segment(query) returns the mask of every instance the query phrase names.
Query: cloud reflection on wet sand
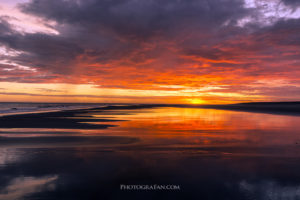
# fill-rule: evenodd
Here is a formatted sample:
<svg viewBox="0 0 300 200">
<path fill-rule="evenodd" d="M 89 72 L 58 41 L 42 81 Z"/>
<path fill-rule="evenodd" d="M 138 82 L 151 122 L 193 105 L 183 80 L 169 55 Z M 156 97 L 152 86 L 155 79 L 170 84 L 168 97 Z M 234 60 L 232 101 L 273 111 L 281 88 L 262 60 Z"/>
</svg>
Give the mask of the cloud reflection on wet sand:
<svg viewBox="0 0 300 200">
<path fill-rule="evenodd" d="M 1 129 L 1 133 L 0 180 L 0 199 L 101 199 L 118 199 L 122 198 L 139 199 L 181 199 L 185 198 L 212 199 L 229 199 L 233 200 L 248 199 L 256 199 L 261 200 L 286 198 L 295 199 L 299 198 L 300 172 L 300 149 L 298 144 L 300 127 L 300 117 L 294 116 L 278 115 L 193 108 L 149 108 L 145 109 L 93 110 L 89 112 L 74 114 L 78 117 L 86 117 L 86 124 L 91 117 L 113 119 L 109 124 L 115 125 L 104 129 L 64 129 L 47 129 L 39 128 Z M 181 187 L 181 191 L 147 191 L 147 197 L 144 191 L 120 191 L 119 184 L 175 184 Z M 98 123 L 108 123 L 107 121 L 96 122 L 92 120 L 96 127 Z"/>
<path fill-rule="evenodd" d="M 41 192 L 44 190 L 54 190 L 55 188 L 54 181 L 57 180 L 58 176 L 51 176 L 49 177 L 38 177 L 40 178 L 34 177 L 21 177 L 15 178 L 12 180 L 10 182 L 4 189 L 0 190 L 0 199 L 7 200 L 13 200 L 22 199 L 28 195 L 35 193 Z"/>
</svg>

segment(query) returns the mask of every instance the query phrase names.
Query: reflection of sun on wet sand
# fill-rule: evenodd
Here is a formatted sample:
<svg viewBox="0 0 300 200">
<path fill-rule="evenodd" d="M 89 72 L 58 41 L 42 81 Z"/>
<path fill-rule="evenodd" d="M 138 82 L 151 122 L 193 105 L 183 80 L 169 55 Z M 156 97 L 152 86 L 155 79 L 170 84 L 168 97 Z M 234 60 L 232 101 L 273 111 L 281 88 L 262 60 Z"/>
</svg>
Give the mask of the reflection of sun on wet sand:
<svg viewBox="0 0 300 200">
<path fill-rule="evenodd" d="M 267 129 L 272 129 L 273 136 L 270 139 L 264 138 L 263 142 L 273 143 L 277 137 L 281 137 L 276 126 L 281 126 L 294 127 L 294 124 L 289 124 L 294 117 L 280 117 L 280 115 L 274 115 L 252 114 L 245 112 L 233 112 L 224 110 L 232 110 L 258 112 L 264 112 L 268 113 L 278 111 L 293 115 L 297 114 L 300 103 L 250 103 L 248 104 L 220 105 L 201 106 L 185 105 L 135 105 L 109 106 L 98 108 L 74 110 L 56 112 L 28 114 L 4 116 L 0 117 L 0 144 L 5 146 L 9 145 L 26 146 L 70 146 L 133 144 L 138 143 L 142 145 L 147 141 L 152 141 L 152 143 L 161 143 L 163 140 L 169 144 L 177 145 L 181 144 L 194 145 L 225 145 L 236 143 L 247 143 L 256 141 L 267 134 L 261 134 L 258 139 L 257 134 L 261 133 L 265 133 Z M 254 130 L 252 129 L 259 124 L 259 129 Z M 287 134 L 285 141 L 290 141 Z M 143 141 L 139 140 L 143 137 Z M 280 138 L 279 142 L 283 142 Z"/>
<path fill-rule="evenodd" d="M 298 119 L 292 116 L 283 117 L 279 115 L 271 115 L 229 111 L 232 106 L 237 106 L 241 112 L 241 104 L 236 105 L 216 106 L 221 109 L 209 109 L 213 107 L 203 108 L 185 105 L 144 105 L 110 106 L 100 108 L 86 109 L 67 111 L 6 116 L 0 117 L 2 131 L 0 133 L 0 142 L 1 146 L 36 147 L 105 146 L 114 146 L 118 145 L 124 148 L 134 148 L 145 149 L 150 147 L 156 149 L 163 148 L 172 150 L 182 148 L 190 149 L 197 148 L 200 150 L 207 150 L 207 148 L 231 148 L 230 152 L 237 152 L 232 148 L 241 149 L 236 146 L 250 147 L 262 145 L 279 145 L 294 143 L 299 141 L 295 136 L 288 133 L 293 133 Z M 257 106 L 266 105 L 273 108 L 279 105 L 259 104 L 242 104 L 242 107 Z M 281 127 L 285 127 L 285 140 L 281 139 Z M 282 109 L 291 103 L 286 104 L 279 103 Z M 292 106 L 298 106 L 294 102 Z"/>
<path fill-rule="evenodd" d="M 167 105 L 128 105 L 45 113 L 28 114 L 0 117 L 0 199 L 20 199 L 24 198 L 39 199 L 110 199 L 112 195 L 117 198 L 142 199 L 146 194 L 142 191 L 136 191 L 125 193 L 119 190 L 121 184 L 173 184 L 180 185 L 181 190 L 176 192 L 160 191 L 160 195 L 163 194 L 172 199 L 196 198 L 201 199 L 246 199 L 250 196 L 256 199 L 273 199 L 285 195 L 286 189 L 290 190 L 288 197 L 296 199 L 300 196 L 295 192 L 300 184 L 299 162 L 300 148 L 297 144 L 300 140 L 300 117 L 286 109 L 285 115 L 270 114 L 270 108 L 262 109 L 260 104 L 238 105 L 223 106 Z M 157 191 L 147 191 L 147 195 L 151 199 L 157 198 Z M 260 110 L 253 109 L 246 113 L 253 105 L 258 106 Z M 281 110 L 288 107 L 282 105 Z M 289 186 L 283 186 L 289 181 Z M 219 193 L 215 192 L 218 187 Z"/>
<path fill-rule="evenodd" d="M 131 113 L 134 114 L 132 111 L 149 108 L 170 107 L 204 108 L 222 109 L 231 110 L 237 110 L 253 112 L 284 114 L 300 114 L 300 102 L 291 102 L 289 103 L 283 102 L 275 103 L 246 103 L 240 104 L 218 105 L 140 105 L 118 106 L 108 106 L 100 108 L 64 111 L 40 113 L 0 116 L 0 128 L 46 128 L 79 129 L 104 129 L 113 126 L 109 123 L 117 121 L 115 118 L 118 114 L 118 112 L 124 115 L 121 109 L 128 111 L 127 114 Z M 101 118 L 92 116 L 99 114 L 102 116 Z M 100 123 L 90 123 L 92 122 L 102 122 Z M 107 113 L 104 111 L 111 111 Z M 111 114 L 111 117 L 107 116 Z M 118 120 L 124 120 L 119 118 Z"/>
</svg>

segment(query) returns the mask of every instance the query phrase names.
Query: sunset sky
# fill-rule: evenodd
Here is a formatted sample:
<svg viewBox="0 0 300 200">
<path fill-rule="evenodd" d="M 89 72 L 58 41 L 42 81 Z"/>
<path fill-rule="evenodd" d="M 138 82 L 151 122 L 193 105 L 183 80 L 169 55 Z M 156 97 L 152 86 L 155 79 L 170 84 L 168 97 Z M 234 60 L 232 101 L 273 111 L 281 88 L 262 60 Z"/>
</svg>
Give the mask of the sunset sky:
<svg viewBox="0 0 300 200">
<path fill-rule="evenodd" d="M 250 101 L 300 101 L 300 0 L 294 0 L 0 0 L 0 101 L 51 102 L 119 102 L 146 103 L 202 103 L 206 104 L 231 103 Z"/>
</svg>

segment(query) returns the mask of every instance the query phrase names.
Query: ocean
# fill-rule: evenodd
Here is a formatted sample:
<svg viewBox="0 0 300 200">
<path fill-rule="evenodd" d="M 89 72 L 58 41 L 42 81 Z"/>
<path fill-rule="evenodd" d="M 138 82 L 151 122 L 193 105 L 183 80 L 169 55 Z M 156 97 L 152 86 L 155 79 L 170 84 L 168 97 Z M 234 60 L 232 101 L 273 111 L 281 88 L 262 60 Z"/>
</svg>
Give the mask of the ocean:
<svg viewBox="0 0 300 200">
<path fill-rule="evenodd" d="M 31 113 L 48 112 L 55 111 L 68 110 L 81 109 L 106 106 L 111 104 L 99 103 L 34 103 L 14 102 L 0 102 L 0 116 L 16 114 Z"/>
</svg>

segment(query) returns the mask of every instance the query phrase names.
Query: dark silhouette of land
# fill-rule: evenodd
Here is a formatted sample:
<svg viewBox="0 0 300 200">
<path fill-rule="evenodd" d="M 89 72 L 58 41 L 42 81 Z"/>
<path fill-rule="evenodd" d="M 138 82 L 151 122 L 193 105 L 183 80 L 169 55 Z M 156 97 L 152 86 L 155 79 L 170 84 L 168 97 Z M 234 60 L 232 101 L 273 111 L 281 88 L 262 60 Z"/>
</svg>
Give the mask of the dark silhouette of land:
<svg viewBox="0 0 300 200">
<path fill-rule="evenodd" d="M 254 112 L 265 113 L 274 114 L 295 115 L 300 115 L 300 102 L 251 102 L 249 103 L 230 104 L 226 105 L 205 105 L 202 107 L 207 108 L 219 109 L 232 110 L 239 111 Z"/>
</svg>

